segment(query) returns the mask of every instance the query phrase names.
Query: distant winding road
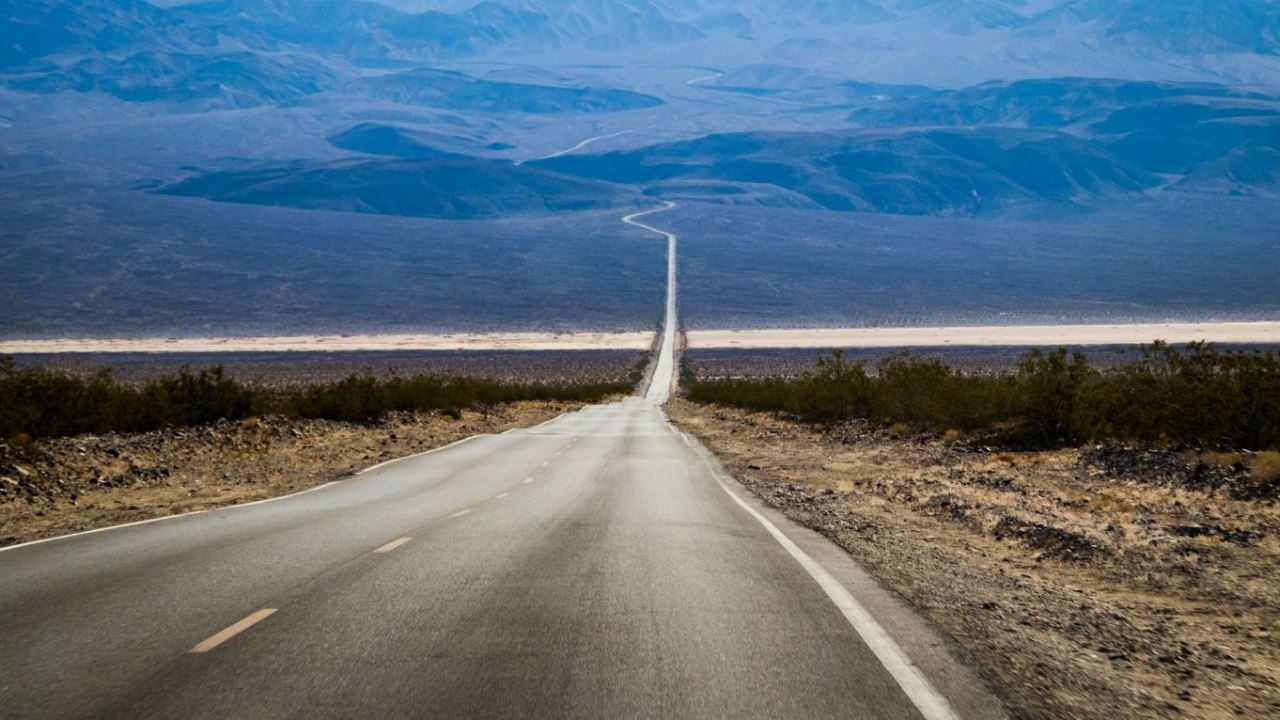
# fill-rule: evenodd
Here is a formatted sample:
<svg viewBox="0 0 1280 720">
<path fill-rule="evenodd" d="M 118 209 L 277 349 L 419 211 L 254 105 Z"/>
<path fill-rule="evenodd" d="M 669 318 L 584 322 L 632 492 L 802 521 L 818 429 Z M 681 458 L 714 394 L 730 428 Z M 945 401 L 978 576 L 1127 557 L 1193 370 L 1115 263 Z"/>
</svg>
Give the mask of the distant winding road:
<svg viewBox="0 0 1280 720">
<path fill-rule="evenodd" d="M 626 217 L 627 224 L 666 236 L 669 283 L 661 348 L 645 396 L 582 410 L 530 429 L 477 438 L 371 469 L 353 478 L 275 501 L 151 521 L 0 550 L 0 715 L 17 718 L 483 718 L 999 718 L 1001 706 L 925 624 L 867 577 L 836 546 L 782 518 L 743 491 L 704 448 L 668 424 L 661 408 L 675 382 L 676 236 L 638 221 L 668 205 Z"/>
<path fill-rule="evenodd" d="M 570 147 L 554 153 L 525 161 L 520 161 L 514 164 L 518 166 L 526 162 L 531 162 L 552 159 L 574 153 L 596 142 L 603 140 L 636 132 L 630 129 L 596 136 L 585 139 Z"/>
</svg>

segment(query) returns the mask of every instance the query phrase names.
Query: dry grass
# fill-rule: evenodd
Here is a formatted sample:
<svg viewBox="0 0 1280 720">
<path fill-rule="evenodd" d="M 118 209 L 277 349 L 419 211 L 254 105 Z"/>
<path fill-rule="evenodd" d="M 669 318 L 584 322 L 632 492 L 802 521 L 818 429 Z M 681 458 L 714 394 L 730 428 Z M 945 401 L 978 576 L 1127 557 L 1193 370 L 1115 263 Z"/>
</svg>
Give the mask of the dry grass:
<svg viewBox="0 0 1280 720">
<path fill-rule="evenodd" d="M 1212 466 L 1233 467 L 1242 466 L 1248 469 L 1251 476 L 1259 483 L 1267 483 L 1280 479 L 1280 452 L 1272 451 L 1266 451 L 1254 453 L 1239 452 L 1203 451 L 1189 453 L 1189 459 L 1193 462 L 1197 462 Z"/>
<path fill-rule="evenodd" d="M 1280 480 L 1280 452 L 1272 451 L 1267 451 L 1255 454 L 1251 459 L 1250 468 L 1252 476 L 1259 482 L 1269 482 Z"/>
</svg>

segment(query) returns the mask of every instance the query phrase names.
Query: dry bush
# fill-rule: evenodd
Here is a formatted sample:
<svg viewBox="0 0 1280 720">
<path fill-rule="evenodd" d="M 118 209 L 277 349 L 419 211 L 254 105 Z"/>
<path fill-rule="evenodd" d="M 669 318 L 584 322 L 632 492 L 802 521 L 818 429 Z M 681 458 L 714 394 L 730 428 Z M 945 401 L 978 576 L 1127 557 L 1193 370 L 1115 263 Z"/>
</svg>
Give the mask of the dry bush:
<svg viewBox="0 0 1280 720">
<path fill-rule="evenodd" d="M 1266 451 L 1257 454 L 1252 457 L 1249 463 L 1251 474 L 1255 480 L 1265 483 L 1280 481 L 1280 452 L 1272 451 Z"/>
</svg>

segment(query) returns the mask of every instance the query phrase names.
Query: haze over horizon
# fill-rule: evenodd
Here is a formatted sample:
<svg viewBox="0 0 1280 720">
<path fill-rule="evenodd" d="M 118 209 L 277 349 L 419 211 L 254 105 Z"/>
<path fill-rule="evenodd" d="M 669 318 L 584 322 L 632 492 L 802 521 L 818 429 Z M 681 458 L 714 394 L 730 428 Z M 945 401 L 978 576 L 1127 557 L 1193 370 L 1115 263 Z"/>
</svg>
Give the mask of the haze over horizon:
<svg viewBox="0 0 1280 720">
<path fill-rule="evenodd" d="M 178 2 L 6 2 L 8 22 L 0 33 L 0 299 L 15 310 L 0 320 L 0 337 L 251 334 L 477 330 L 649 330 L 661 314 L 662 247 L 619 218 L 667 199 L 679 204 L 663 221 L 681 235 L 684 323 L 692 328 L 1272 319 L 1280 309 L 1273 228 L 1280 218 L 1280 3 L 1265 0 L 1171 3 L 1148 0 L 882 0 L 757 2 L 722 0 L 536 0 L 472 2 L 297 0 Z"/>
</svg>

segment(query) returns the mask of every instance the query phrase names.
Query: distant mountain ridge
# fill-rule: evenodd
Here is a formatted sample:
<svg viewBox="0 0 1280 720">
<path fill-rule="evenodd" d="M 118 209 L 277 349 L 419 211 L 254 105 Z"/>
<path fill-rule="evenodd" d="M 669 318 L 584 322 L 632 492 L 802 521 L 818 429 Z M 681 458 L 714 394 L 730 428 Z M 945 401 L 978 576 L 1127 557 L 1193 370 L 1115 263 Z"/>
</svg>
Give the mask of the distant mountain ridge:
<svg viewBox="0 0 1280 720">
<path fill-rule="evenodd" d="M 572 88 L 480 80 L 461 73 L 424 68 L 357 79 L 348 84 L 348 90 L 360 94 L 366 94 L 404 104 L 483 112 L 544 114 L 566 112 L 609 112 L 654 107 L 664 103 L 657 97 L 623 90 L 584 87 Z"/>
<path fill-rule="evenodd" d="M 366 66 L 433 63 L 489 55 L 526 55 L 574 50 L 593 54 L 662 55 L 677 63 L 718 56 L 754 56 L 753 62 L 785 60 L 813 66 L 856 61 L 882 80 L 932 82 L 950 78 L 972 81 L 1080 74 L 1144 78 L 1163 66 L 1165 79 L 1206 78 L 1280 84 L 1280 3 L 1269 0 L 786 0 L 466 0 L 214 0 L 157 6 L 138 0 L 72 0 L 4 0 L 10 22 L 0 33 L 0 70 L 14 71 L 118 52 L 214 52 L 237 49 L 259 52 L 307 52 Z M 889 77 L 896 65 L 918 77 Z"/>
<path fill-rule="evenodd" d="M 483 147 L 404 126 L 366 121 L 330 136 L 331 145 L 372 159 L 328 165 L 296 164 L 249 171 L 206 173 L 167 187 L 164 191 L 225 201 L 452 217 L 455 211 L 486 216 L 545 210 L 551 206 L 528 200 L 530 193 L 570 192 L 576 200 L 566 206 L 605 207 L 646 194 L 661 197 L 905 215 L 1001 215 L 1013 212 L 1053 213 L 1086 211 L 1156 193 L 1184 193 L 1280 196 L 1280 99 L 1264 92 L 1202 83 L 1158 83 L 1064 78 L 989 84 L 956 91 L 926 91 L 916 88 L 872 88 L 866 92 L 898 93 L 898 99 L 885 105 L 875 102 L 855 114 L 867 127 L 835 131 L 722 133 L 598 154 L 580 152 L 518 165 L 480 157 Z M 467 193 L 475 178 L 487 177 L 493 194 L 516 202 L 466 203 L 457 208 L 385 200 L 381 194 L 400 195 L 379 172 L 402 182 L 419 182 L 421 196 L 442 198 L 455 190 Z"/>
<path fill-rule="evenodd" d="M 1279 57 L 1280 3 L 1273 0 L 1190 0 L 1185 5 L 1141 0 L 490 0 L 214 0 L 156 5 L 140 0 L 0 0 L 10 20 L 0 31 L 0 84 L 6 92 L 43 95 L 94 93 L 131 103 L 169 106 L 176 113 L 267 107 L 296 109 L 312 134 L 312 156 L 245 169 L 224 165 L 167 185 L 165 191 L 227 201 L 441 217 L 473 217 L 605 206 L 640 191 L 656 195 L 703 194 L 714 199 L 913 215 L 996 214 L 1020 207 L 1083 209 L 1134 195 L 1166 191 L 1271 196 L 1280 176 L 1280 84 L 1241 86 L 1209 82 L 1067 76 L 990 81 L 953 90 L 849 78 L 838 65 L 848 51 L 884 59 L 928 43 L 940 59 L 962 45 L 1021 55 L 1038 48 L 1045 64 L 1081 60 L 1064 49 L 1107 58 L 1109 52 L 1144 58 L 1250 57 L 1263 69 Z M 743 109 L 731 131 L 594 155 L 573 143 L 640 133 L 627 123 L 666 126 L 651 110 L 669 100 L 710 106 L 747 97 L 797 108 L 780 133 L 742 128 Z M 558 147 L 575 149 L 562 157 L 517 165 L 511 133 L 555 131 L 541 115 L 631 113 L 609 121 L 585 120 Z M 681 48 L 733 50 L 740 62 L 720 73 L 681 64 Z M 809 111 L 847 119 L 847 126 L 804 128 Z M 602 77 L 654 91 L 571 83 L 579 77 Z M 551 49 L 564 65 L 531 64 Z M 650 70 L 676 74 L 665 86 L 643 73 Z M 801 57 L 795 65 L 767 59 L 780 51 Z M 338 149 L 365 157 L 334 161 Z M 485 183 L 499 198 L 482 200 Z"/>
<path fill-rule="evenodd" d="M 1280 94 L 1204 83 L 1163 83 L 1066 78 L 1049 80 L 990 83 L 960 90 L 930 93 L 884 107 L 864 108 L 854 112 L 850 120 L 873 128 L 1006 126 L 1060 130 L 1090 141 L 1128 163 L 1152 173 L 1186 176 L 1175 183 L 1174 188 L 1234 194 L 1275 194 L 1280 173 Z"/>
<path fill-rule="evenodd" d="M 407 14 L 382 4 L 357 0 L 219 0 L 163 8 L 138 0 L 77 0 L 67 3 L 51 0 L 0 0 L 0 11 L 8 11 L 9 22 L 0 28 L 0 85 L 23 92 L 103 92 L 130 102 L 197 103 L 206 108 L 284 105 L 343 86 L 367 93 L 399 96 L 411 104 L 501 112 L 609 111 L 662 104 L 657 98 L 623 90 L 496 83 L 421 67 L 425 63 L 473 55 L 544 28 L 547 17 L 484 2 L 458 14 L 435 12 Z M 413 67 L 414 71 L 397 76 L 368 76 L 360 67 Z"/>
<path fill-rule="evenodd" d="M 620 205 L 629 192 L 603 183 L 585 181 L 540 169 L 446 153 L 419 152 L 416 159 L 358 160 L 329 163 L 307 162 L 264 164 L 252 169 L 202 173 L 159 189 L 164 194 L 199 197 L 225 202 L 362 213 L 462 220 L 504 216 L 567 213 Z"/>
<path fill-rule="evenodd" d="M 1090 205 L 1104 199 L 1140 192 L 1161 184 L 1157 177 L 1084 141 L 1060 133 L 994 128 L 973 130 L 893 131 L 854 131 L 834 133 L 748 133 L 715 135 L 693 140 L 603 155 L 562 157 L 533 164 L 556 172 L 644 186 L 660 193 L 670 181 L 681 181 L 681 190 L 687 193 L 689 180 L 769 186 L 806 198 L 812 205 L 830 210 L 918 215 L 949 214 L 993 215 L 1020 204 Z"/>
</svg>

